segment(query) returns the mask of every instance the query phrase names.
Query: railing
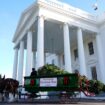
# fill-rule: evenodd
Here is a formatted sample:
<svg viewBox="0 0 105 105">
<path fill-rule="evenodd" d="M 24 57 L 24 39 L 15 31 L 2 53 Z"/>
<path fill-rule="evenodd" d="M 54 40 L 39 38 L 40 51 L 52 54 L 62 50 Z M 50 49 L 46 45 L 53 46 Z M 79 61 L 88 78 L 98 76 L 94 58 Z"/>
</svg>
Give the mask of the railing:
<svg viewBox="0 0 105 105">
<path fill-rule="evenodd" d="M 47 5 L 51 5 L 51 7 L 54 7 L 62 9 L 66 12 L 70 13 L 77 14 L 80 16 L 94 21 L 96 18 L 95 16 L 89 13 L 82 10 L 69 5 L 68 4 L 57 1 L 47 0 L 37 0 L 40 2 L 46 3 Z"/>
</svg>

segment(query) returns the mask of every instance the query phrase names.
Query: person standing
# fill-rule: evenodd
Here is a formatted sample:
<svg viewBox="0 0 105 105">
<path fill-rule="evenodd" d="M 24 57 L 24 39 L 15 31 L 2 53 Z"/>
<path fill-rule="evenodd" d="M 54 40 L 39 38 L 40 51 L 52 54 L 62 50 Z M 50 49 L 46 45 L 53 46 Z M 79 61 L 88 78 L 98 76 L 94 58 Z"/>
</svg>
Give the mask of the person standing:
<svg viewBox="0 0 105 105">
<path fill-rule="evenodd" d="M 32 71 L 30 75 L 31 77 L 36 76 L 37 76 L 37 72 L 34 67 L 33 69 L 32 67 Z"/>
</svg>

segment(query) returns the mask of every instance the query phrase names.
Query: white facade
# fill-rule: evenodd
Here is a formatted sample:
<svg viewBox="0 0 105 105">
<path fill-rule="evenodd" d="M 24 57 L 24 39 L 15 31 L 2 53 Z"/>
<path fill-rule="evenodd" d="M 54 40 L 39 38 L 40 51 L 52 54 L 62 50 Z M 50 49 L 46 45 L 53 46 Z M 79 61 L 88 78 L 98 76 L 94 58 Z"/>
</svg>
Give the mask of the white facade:
<svg viewBox="0 0 105 105">
<path fill-rule="evenodd" d="M 98 77 L 97 78 L 97 79 L 105 83 L 104 69 L 105 61 L 105 54 L 104 56 L 105 48 L 105 13 L 101 16 L 97 17 L 82 10 L 76 8 L 64 3 L 60 2 L 56 0 L 37 0 L 37 1 L 23 12 L 21 17 L 17 28 L 15 34 L 13 38 L 15 54 L 14 58 L 13 73 L 13 78 L 19 80 L 21 85 L 22 84 L 23 74 L 23 67 L 25 66 L 25 74 L 26 76 L 30 75 L 31 69 L 33 66 L 37 69 L 42 66 L 46 63 L 54 64 L 66 70 L 71 73 L 77 70 L 79 71 L 81 75 L 86 75 L 89 79 Z M 24 54 L 24 50 L 26 50 L 26 55 Z M 24 56 L 26 56 L 26 59 L 24 59 Z M 26 63 L 24 66 L 24 62 L 26 62 Z M 75 50 L 78 49 L 78 51 Z"/>
</svg>

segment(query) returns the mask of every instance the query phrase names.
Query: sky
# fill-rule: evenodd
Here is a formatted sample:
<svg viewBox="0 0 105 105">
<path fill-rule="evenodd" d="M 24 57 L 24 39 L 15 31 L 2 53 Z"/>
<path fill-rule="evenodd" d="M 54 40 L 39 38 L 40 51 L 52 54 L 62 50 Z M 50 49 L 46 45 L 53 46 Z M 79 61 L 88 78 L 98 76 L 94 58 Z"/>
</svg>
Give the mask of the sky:
<svg viewBox="0 0 105 105">
<path fill-rule="evenodd" d="M 14 53 L 12 39 L 16 29 L 18 23 L 20 18 L 21 14 L 24 10 L 25 9 L 33 3 L 34 3 L 35 0 L 0 0 L 0 73 L 3 77 L 4 73 L 6 77 L 12 77 L 13 65 L 14 57 Z M 59 1 L 67 3 L 73 6 L 84 10 L 90 13 L 97 15 L 97 14 L 105 12 L 105 0 L 97 0 L 98 8 L 98 10 L 96 11 L 92 8 L 93 4 L 97 1 L 95 0 L 59 0 Z"/>
</svg>

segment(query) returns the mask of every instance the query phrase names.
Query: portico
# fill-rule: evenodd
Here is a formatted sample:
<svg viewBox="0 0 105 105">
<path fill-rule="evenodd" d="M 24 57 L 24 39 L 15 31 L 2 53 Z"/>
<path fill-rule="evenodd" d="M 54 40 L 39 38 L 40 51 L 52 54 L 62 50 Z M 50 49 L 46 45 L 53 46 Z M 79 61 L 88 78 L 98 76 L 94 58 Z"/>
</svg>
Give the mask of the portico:
<svg viewBox="0 0 105 105">
<path fill-rule="evenodd" d="M 13 79 L 17 79 L 21 82 L 19 83 L 22 84 L 23 74 L 23 67 L 25 66 L 25 72 L 25 76 L 29 76 L 31 71 L 31 68 L 34 67 L 37 69 L 45 64 L 45 53 L 62 54 L 64 54 L 65 67 L 64 67 L 67 71 L 71 73 L 73 72 L 72 63 L 71 46 L 72 48 L 73 44 L 77 44 L 78 50 L 79 64 L 80 68 L 79 70 L 80 74 L 88 76 L 87 73 L 86 59 L 84 49 L 84 43 L 85 39 L 93 34 L 96 38 L 97 47 L 101 50 L 98 52 L 101 74 L 102 78 L 100 79 L 104 82 L 105 82 L 103 73 L 104 63 L 102 56 L 101 47 L 101 43 L 99 38 L 98 29 L 96 25 L 96 20 L 94 16 L 88 13 L 81 10 L 67 5 L 58 1 L 46 0 L 37 0 L 34 4 L 24 11 L 22 15 L 15 34 L 13 38 L 15 54 L 14 58 L 13 73 Z M 26 55 L 24 55 L 24 50 L 26 50 Z M 26 61 L 24 59 L 24 56 L 26 56 Z M 24 61 L 26 62 L 26 66 L 25 64 L 24 66 Z"/>
</svg>

